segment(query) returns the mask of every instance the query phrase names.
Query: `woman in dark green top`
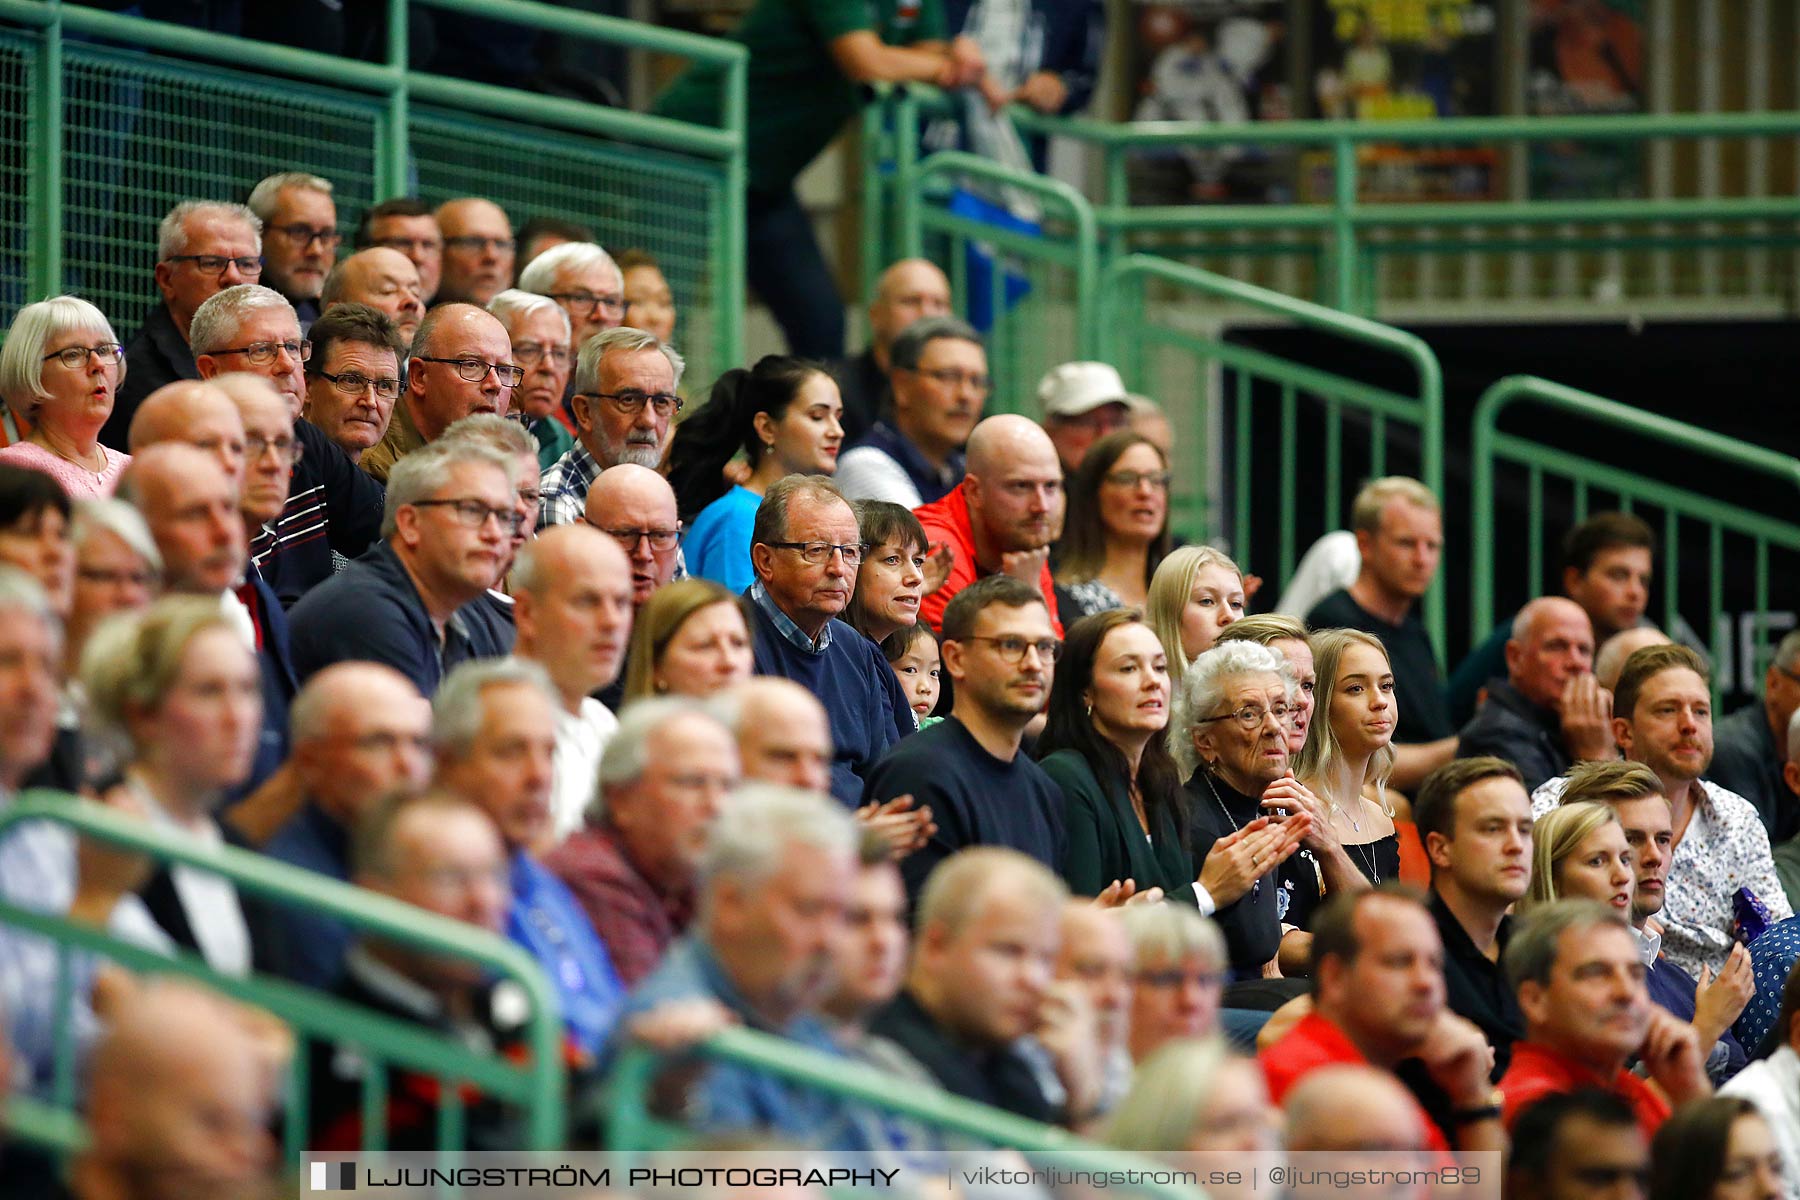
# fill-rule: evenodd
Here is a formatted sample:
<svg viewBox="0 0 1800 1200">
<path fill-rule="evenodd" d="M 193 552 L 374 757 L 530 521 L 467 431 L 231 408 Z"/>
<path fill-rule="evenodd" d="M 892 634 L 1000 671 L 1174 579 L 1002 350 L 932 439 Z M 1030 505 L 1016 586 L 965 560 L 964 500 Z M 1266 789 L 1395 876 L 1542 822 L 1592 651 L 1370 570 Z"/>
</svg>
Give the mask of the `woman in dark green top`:
<svg viewBox="0 0 1800 1200">
<path fill-rule="evenodd" d="M 1170 708 L 1170 682 L 1163 648 L 1137 609 L 1116 609 L 1087 616 L 1070 627 L 1050 697 L 1046 729 L 1039 741 L 1040 765 L 1063 790 L 1067 850 L 1060 870 L 1074 893 L 1095 896 L 1115 881 L 1134 880 L 1138 891 L 1160 886 L 1170 899 L 1196 904 L 1191 863 L 1183 832 L 1187 823 L 1179 777 L 1163 740 Z"/>
</svg>

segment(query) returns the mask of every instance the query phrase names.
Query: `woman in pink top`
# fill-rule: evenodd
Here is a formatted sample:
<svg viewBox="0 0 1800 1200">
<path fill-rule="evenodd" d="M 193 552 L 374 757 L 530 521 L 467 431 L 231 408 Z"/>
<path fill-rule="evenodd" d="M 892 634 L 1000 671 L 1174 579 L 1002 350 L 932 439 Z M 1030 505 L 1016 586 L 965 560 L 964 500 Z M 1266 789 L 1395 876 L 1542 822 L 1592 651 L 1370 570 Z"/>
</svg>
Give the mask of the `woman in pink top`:
<svg viewBox="0 0 1800 1200">
<path fill-rule="evenodd" d="M 53 477 L 73 499 L 110 495 L 130 457 L 99 444 L 98 433 L 110 415 L 125 368 L 122 348 L 105 316 L 88 301 L 65 295 L 26 306 L 19 312 L 0 351 L 0 396 L 30 436 L 0 451 L 0 462 L 41 471 Z"/>
</svg>

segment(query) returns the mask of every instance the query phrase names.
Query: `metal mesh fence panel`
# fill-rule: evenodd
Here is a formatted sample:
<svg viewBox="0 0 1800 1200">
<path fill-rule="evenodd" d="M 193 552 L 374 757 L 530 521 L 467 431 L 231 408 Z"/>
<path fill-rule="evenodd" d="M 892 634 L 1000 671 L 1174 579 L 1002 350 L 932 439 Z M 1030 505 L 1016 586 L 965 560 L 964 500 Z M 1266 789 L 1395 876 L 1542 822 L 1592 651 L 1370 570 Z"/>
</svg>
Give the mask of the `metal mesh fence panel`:
<svg viewBox="0 0 1800 1200">
<path fill-rule="evenodd" d="M 28 198 L 29 181 L 42 157 L 41 149 L 31 144 L 30 123 L 30 101 L 35 82 L 36 49 L 27 39 L 0 35 L 0 304 L 10 314 L 24 301 L 29 281 L 30 221 Z"/>
</svg>

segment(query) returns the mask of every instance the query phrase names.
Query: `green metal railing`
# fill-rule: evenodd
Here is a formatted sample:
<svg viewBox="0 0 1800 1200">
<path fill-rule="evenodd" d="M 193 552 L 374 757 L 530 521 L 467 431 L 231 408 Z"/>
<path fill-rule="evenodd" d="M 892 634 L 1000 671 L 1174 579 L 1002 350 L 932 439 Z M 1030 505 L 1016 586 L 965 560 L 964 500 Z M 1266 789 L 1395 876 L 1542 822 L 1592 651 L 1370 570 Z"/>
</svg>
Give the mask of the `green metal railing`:
<svg viewBox="0 0 1800 1200">
<path fill-rule="evenodd" d="M 875 1112 L 898 1116 L 941 1135 L 947 1143 L 976 1144 L 1019 1150 L 1029 1159 L 1034 1153 L 1054 1153 L 1058 1168 L 1099 1171 L 1159 1166 L 1137 1155 L 1100 1146 L 1059 1128 L 1042 1125 L 851 1060 L 821 1054 L 777 1037 L 741 1028 L 718 1033 L 697 1049 L 701 1057 L 761 1072 Z M 690 1132 L 656 1118 L 648 1100 L 665 1063 L 664 1057 L 639 1044 L 622 1052 L 607 1083 L 607 1134 L 609 1145 L 640 1150 L 674 1147 L 692 1136 Z M 1128 1194 L 1202 1200 L 1205 1194 L 1197 1187 L 1147 1183 L 1131 1188 Z"/>
<path fill-rule="evenodd" d="M 158 220 L 179 199 L 242 199 L 260 178 L 279 170 L 308 170 L 333 180 L 342 221 L 376 200 L 412 192 L 431 203 L 473 193 L 495 199 L 517 222 L 536 214 L 589 224 L 609 249 L 644 248 L 660 258 L 680 307 L 679 341 L 703 379 L 741 361 L 742 345 L 746 79 L 747 51 L 730 42 L 527 0 L 386 0 L 388 61 L 362 62 L 44 0 L 0 0 L 0 151 L 15 169 L 0 173 L 0 311 L 67 288 L 94 300 L 127 337 L 156 299 L 151 280 Z M 407 17 L 414 6 L 509 22 L 567 37 L 680 56 L 725 73 L 717 127 L 428 74 L 411 68 Z"/>
<path fill-rule="evenodd" d="M 1471 644 L 1479 644 L 1493 629 L 1499 596 L 1515 602 L 1559 591 L 1560 580 L 1548 578 L 1556 563 L 1545 556 L 1547 488 L 1565 491 L 1572 520 L 1581 521 L 1593 510 L 1613 508 L 1636 513 L 1662 532 L 1657 564 L 1664 630 L 1673 631 L 1681 614 L 1683 547 L 1693 545 L 1683 526 L 1704 531 L 1705 622 L 1694 627 L 1711 648 L 1714 663 L 1730 662 L 1733 648 L 1721 624 L 1727 571 L 1749 578 L 1753 613 L 1769 612 L 1772 593 L 1771 553 L 1800 554 L 1800 524 L 1789 517 L 1800 503 L 1800 460 L 1530 375 L 1500 379 L 1484 393 L 1474 410 L 1472 440 L 1472 494 Z M 1524 574 L 1508 571 L 1504 588 L 1496 570 L 1497 469 L 1502 464 L 1522 470 L 1527 521 Z M 1633 448 L 1649 441 L 1671 449 L 1692 463 L 1679 481 L 1649 477 L 1631 469 Z M 1501 431 L 1500 418 L 1528 406 L 1535 410 L 1531 435 Z M 1754 491 L 1756 507 L 1717 498 L 1729 485 Z M 1791 581 L 1800 561 L 1789 558 L 1781 577 Z M 1728 689 L 1714 670 L 1714 691 Z M 1680 485 L 1688 481 L 1712 495 Z"/>
<path fill-rule="evenodd" d="M 1800 134 L 1800 111 L 1560 117 L 1488 117 L 1422 121 L 1369 122 L 1308 120 L 1229 126 L 1176 122 L 1111 123 L 1080 117 L 1052 117 L 1016 105 L 1007 112 L 1021 133 L 1068 138 L 1093 148 L 1101 157 L 1103 186 L 1094 210 L 1102 263 L 1139 250 L 1180 258 L 1299 257 L 1318 267 L 1313 273 L 1315 299 L 1344 311 L 1373 312 L 1379 262 L 1401 255 L 1450 256 L 1554 251 L 1590 255 L 1623 250 L 1790 249 L 1800 245 L 1800 195 L 1768 195 L 1418 203 L 1367 201 L 1358 196 L 1360 156 L 1375 146 L 1523 144 L 1568 142 L 1647 143 L 1662 140 L 1792 138 Z M 1133 205 L 1129 161 L 1146 152 L 1246 144 L 1292 151 L 1311 147 L 1329 156 L 1331 195 L 1322 203 Z M 921 84 L 882 90 L 864 123 L 864 196 L 891 206 L 905 203 L 908 164 L 918 160 L 919 115 L 941 116 L 954 111 L 942 94 Z M 890 219 L 864 213 L 865 277 L 896 256 L 898 247 L 880 236 Z"/>
<path fill-rule="evenodd" d="M 463 1145 L 467 1118 L 459 1085 L 471 1084 L 487 1096 L 522 1110 L 524 1149 L 561 1149 L 566 1134 L 563 1032 L 558 1000 L 534 959 L 513 944 L 484 931 L 241 849 L 204 846 L 99 805 L 55 792 L 31 792 L 0 812 L 0 840 L 27 822 L 43 820 L 165 864 L 180 864 L 219 874 L 245 894 L 330 916 L 363 933 L 438 955 L 475 963 L 521 988 L 530 1012 L 522 1031 L 529 1060 L 522 1064 L 473 1052 L 460 1040 L 276 978 L 222 976 L 191 952 L 169 957 L 120 940 L 105 930 L 0 900 L 0 924 L 52 940 L 59 965 L 55 985 L 56 1053 L 48 1102 L 26 1103 L 6 1113 L 16 1135 L 36 1138 L 64 1152 L 81 1144 L 76 1111 L 75 953 L 89 952 L 141 973 L 184 975 L 288 1022 L 298 1036 L 287 1087 L 283 1147 L 286 1160 L 296 1164 L 307 1146 L 310 1085 L 307 1037 L 357 1044 L 370 1068 L 363 1091 L 365 1151 L 384 1150 L 387 1070 L 397 1066 L 436 1078 L 443 1087 L 437 1127 L 438 1144 L 448 1149 Z"/>
<path fill-rule="evenodd" d="M 1365 478 L 1397 472 L 1414 474 L 1437 495 L 1443 488 L 1443 392 L 1440 365 L 1430 348 L 1417 336 L 1376 322 L 1150 255 L 1132 255 L 1113 262 L 1102 272 L 1097 318 L 1100 357 L 1119 366 L 1129 386 L 1164 400 L 1178 428 L 1173 517 L 1179 532 L 1194 539 L 1226 537 L 1235 548 L 1249 547 L 1268 516 L 1253 499 L 1253 477 L 1273 471 L 1282 485 L 1274 521 L 1277 550 L 1275 578 L 1283 583 L 1292 575 L 1300 552 L 1318 535 L 1343 527 L 1346 504 Z M 1223 301 L 1402 360 L 1416 382 L 1411 392 L 1395 391 L 1221 338 L 1217 330 L 1181 320 L 1195 296 Z M 1231 411 L 1231 501 L 1216 500 L 1205 491 L 1214 465 L 1227 462 L 1225 447 L 1213 445 L 1224 426 L 1220 405 Z M 1439 647 L 1445 645 L 1445 596 L 1441 583 L 1427 594 L 1424 619 Z M 1366 435 L 1366 452 L 1347 460 L 1346 445 L 1358 430 Z M 1307 439 L 1317 442 L 1317 474 L 1300 462 Z M 1203 398 L 1199 405 L 1175 405 L 1180 396 Z M 1266 564 L 1246 563 L 1245 570 L 1266 571 Z M 1230 377 L 1210 378 L 1213 366 Z"/>
</svg>

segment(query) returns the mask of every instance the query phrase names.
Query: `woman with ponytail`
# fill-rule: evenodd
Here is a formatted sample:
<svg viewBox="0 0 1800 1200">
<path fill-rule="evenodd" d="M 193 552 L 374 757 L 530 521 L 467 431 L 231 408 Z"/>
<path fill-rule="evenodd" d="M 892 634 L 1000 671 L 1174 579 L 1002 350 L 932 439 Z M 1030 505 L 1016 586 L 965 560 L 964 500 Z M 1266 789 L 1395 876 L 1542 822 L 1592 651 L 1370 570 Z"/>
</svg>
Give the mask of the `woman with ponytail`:
<svg viewBox="0 0 1800 1200">
<path fill-rule="evenodd" d="M 842 439 L 842 403 L 836 383 L 819 365 L 790 356 L 763 357 L 752 368 L 727 371 L 715 384 L 708 402 L 678 427 L 671 451 L 669 476 L 682 518 L 690 523 L 684 549 L 689 573 L 721 583 L 735 592 L 743 592 L 755 579 L 749 554 L 754 515 L 768 486 L 790 474 L 834 475 Z M 741 485 L 728 483 L 724 470 L 741 448 L 751 471 Z"/>
</svg>

